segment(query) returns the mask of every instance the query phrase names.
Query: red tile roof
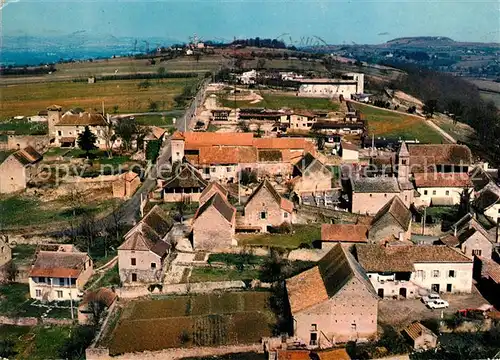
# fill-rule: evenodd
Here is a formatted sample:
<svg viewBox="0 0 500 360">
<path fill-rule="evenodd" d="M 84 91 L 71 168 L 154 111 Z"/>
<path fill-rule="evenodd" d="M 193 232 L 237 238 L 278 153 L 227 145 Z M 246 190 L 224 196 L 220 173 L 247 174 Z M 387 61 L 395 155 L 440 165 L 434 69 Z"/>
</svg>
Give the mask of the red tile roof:
<svg viewBox="0 0 500 360">
<path fill-rule="evenodd" d="M 77 125 L 82 126 L 103 126 L 107 125 L 106 121 L 103 115 L 101 114 L 85 112 L 75 114 L 68 112 L 62 116 L 60 121 L 55 126 L 73 126 Z"/>
<path fill-rule="evenodd" d="M 468 174 L 466 173 L 435 173 L 428 172 L 424 173 L 418 173 L 414 174 L 415 184 L 418 187 L 472 187 L 472 183 Z"/>
<path fill-rule="evenodd" d="M 198 162 L 199 165 L 221 165 L 228 164 L 249 163 L 253 163 L 257 162 L 257 152 L 255 148 L 247 147 L 221 147 L 214 146 L 210 147 L 202 147 L 199 149 Z"/>
<path fill-rule="evenodd" d="M 73 278 L 77 278 L 84 270 L 84 264 L 89 258 L 87 254 L 82 252 L 45 251 L 38 251 L 35 262 L 30 272 L 30 277 L 36 276 L 39 277 Z"/>
<path fill-rule="evenodd" d="M 198 132 L 185 132 L 180 134 L 184 137 L 185 143 L 185 149 L 198 149 L 205 146 L 252 146 L 253 137 L 253 133 L 220 133 Z M 179 138 L 179 135 L 173 135 Z"/>
<path fill-rule="evenodd" d="M 365 225 L 341 224 L 322 224 L 321 231 L 321 241 L 344 242 L 359 242 L 364 243 L 368 241 L 368 234 L 369 226 Z"/>
</svg>

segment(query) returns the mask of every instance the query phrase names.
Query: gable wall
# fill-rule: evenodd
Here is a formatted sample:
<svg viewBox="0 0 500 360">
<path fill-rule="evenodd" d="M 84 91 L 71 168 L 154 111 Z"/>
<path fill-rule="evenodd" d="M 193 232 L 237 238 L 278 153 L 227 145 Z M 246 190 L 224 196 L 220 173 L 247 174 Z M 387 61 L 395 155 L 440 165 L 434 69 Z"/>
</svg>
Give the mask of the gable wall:
<svg viewBox="0 0 500 360">
<path fill-rule="evenodd" d="M 203 214 L 196 219 L 193 224 L 193 248 L 196 250 L 208 250 L 229 248 L 233 245 L 236 245 L 234 238 L 234 227 L 212 206 L 206 210 Z"/>
<path fill-rule="evenodd" d="M 245 224 L 252 226 L 260 226 L 263 231 L 267 231 L 267 226 L 278 226 L 282 224 L 284 220 L 284 213 L 279 204 L 277 204 L 274 198 L 269 192 L 268 190 L 263 187 L 251 200 L 245 207 Z M 261 212 L 265 211 L 267 215 L 266 219 L 261 219 Z M 289 214 L 287 218 L 291 218 Z"/>
<path fill-rule="evenodd" d="M 481 250 L 481 256 L 491 259 L 493 248 L 493 244 L 483 235 L 479 232 L 477 230 L 474 234 L 461 245 L 462 252 L 468 256 L 473 257 L 473 250 Z"/>
<path fill-rule="evenodd" d="M 9 193 L 18 191 L 26 189 L 26 183 L 28 179 L 26 175 L 25 168 L 17 160 L 12 154 L 4 162 L 0 164 L 0 193 Z"/>
<path fill-rule="evenodd" d="M 162 264 L 160 257 L 152 252 L 148 251 L 118 250 L 118 263 L 120 279 L 123 283 L 132 283 L 132 275 L 133 273 L 137 274 L 137 282 L 152 282 L 160 280 Z M 135 266 L 131 264 L 131 259 L 136 258 L 136 264 Z M 156 269 L 151 269 L 151 263 L 156 263 Z"/>
</svg>

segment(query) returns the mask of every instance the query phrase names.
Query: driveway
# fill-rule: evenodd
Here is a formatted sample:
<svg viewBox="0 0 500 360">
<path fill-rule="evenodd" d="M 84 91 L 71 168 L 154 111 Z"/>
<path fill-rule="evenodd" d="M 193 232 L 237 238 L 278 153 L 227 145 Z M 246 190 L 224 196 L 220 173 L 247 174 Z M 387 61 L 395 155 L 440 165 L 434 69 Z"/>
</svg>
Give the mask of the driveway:
<svg viewBox="0 0 500 360">
<path fill-rule="evenodd" d="M 440 318 L 442 314 L 444 315 L 456 313 L 458 310 L 468 308 L 476 308 L 488 302 L 478 291 L 474 285 L 472 294 L 442 294 L 441 298 L 449 302 L 449 308 L 441 310 L 432 310 L 427 308 L 420 299 L 398 300 L 383 300 L 379 301 L 379 308 L 378 319 L 380 323 L 384 323 L 392 325 L 398 328 L 401 328 L 408 325 L 414 321 L 430 318 Z"/>
</svg>

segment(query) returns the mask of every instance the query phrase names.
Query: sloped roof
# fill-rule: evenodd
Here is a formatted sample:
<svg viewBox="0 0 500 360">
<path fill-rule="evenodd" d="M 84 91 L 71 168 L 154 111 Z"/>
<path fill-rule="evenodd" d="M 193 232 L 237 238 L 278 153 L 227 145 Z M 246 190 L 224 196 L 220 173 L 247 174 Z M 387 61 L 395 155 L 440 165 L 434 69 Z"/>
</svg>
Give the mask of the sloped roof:
<svg viewBox="0 0 500 360">
<path fill-rule="evenodd" d="M 343 141 L 341 141 L 341 148 L 347 150 L 356 151 L 360 150 L 359 149 L 356 145 L 349 142 Z"/>
<path fill-rule="evenodd" d="M 302 175 L 306 174 L 316 174 L 320 172 L 331 175 L 331 173 L 325 165 L 318 159 L 315 156 L 308 152 L 294 165 L 295 169 Z"/>
<path fill-rule="evenodd" d="M 76 114 L 70 113 L 72 112 L 67 112 L 62 116 L 60 120 L 55 126 L 71 126 L 75 125 L 82 126 L 106 126 L 107 122 L 102 114 L 95 113 L 83 112 Z"/>
<path fill-rule="evenodd" d="M 500 201 L 500 188 L 495 184 L 489 182 L 479 193 L 479 194 L 474 201 L 474 204 L 476 208 L 483 211 L 486 210 Z"/>
<path fill-rule="evenodd" d="M 197 149 L 206 146 L 253 146 L 253 133 L 221 133 L 199 132 L 187 132 L 179 133 L 179 132 L 175 134 L 174 133 L 175 139 L 184 139 L 185 143 L 185 149 Z"/>
<path fill-rule="evenodd" d="M 357 257 L 360 264 L 367 272 L 414 272 L 414 263 L 473 263 L 471 259 L 456 250 L 444 245 L 403 245 L 385 246 L 366 244 L 356 244 Z"/>
<path fill-rule="evenodd" d="M 139 175 L 136 173 L 132 171 L 129 171 L 121 175 L 121 176 L 125 181 L 130 182 L 137 178 Z"/>
<path fill-rule="evenodd" d="M 216 181 L 212 181 L 208 183 L 208 184 L 201 194 L 200 199 L 204 198 L 209 192 L 213 189 L 221 194 L 222 196 L 227 198 L 229 191 L 223 186 Z"/>
<path fill-rule="evenodd" d="M 405 205 L 399 197 L 400 196 L 395 196 L 385 204 L 377 213 L 373 219 L 372 226 L 376 224 L 383 216 L 387 214 L 391 216 L 402 228 L 406 230 L 409 228 L 411 221 L 411 213 L 409 209 Z"/>
<path fill-rule="evenodd" d="M 27 146 L 26 148 L 19 150 L 15 152 L 10 156 L 12 156 L 24 166 L 36 163 L 42 159 L 42 155 L 35 150 L 32 146 Z"/>
<path fill-rule="evenodd" d="M 289 301 L 292 313 L 296 313 L 315 305 L 319 304 L 331 298 L 337 294 L 351 278 L 356 277 L 370 292 L 376 298 L 376 294 L 368 278 L 363 270 L 353 258 L 352 255 L 344 250 L 340 244 L 337 244 L 318 262 L 316 266 L 287 280 L 286 283 Z"/>
<path fill-rule="evenodd" d="M 342 224 L 322 224 L 321 231 L 321 241 L 344 242 L 357 242 L 366 243 L 368 240 L 368 231 L 370 227 L 366 225 Z"/>
<path fill-rule="evenodd" d="M 164 238 L 173 226 L 173 223 L 169 216 L 156 204 L 143 218 L 141 222 L 146 224 L 152 228 L 160 238 Z"/>
<path fill-rule="evenodd" d="M 252 147 L 219 146 L 207 146 L 198 148 L 199 152 L 197 163 L 201 165 L 221 165 L 228 164 L 249 163 L 253 163 L 257 162 L 257 150 Z"/>
<path fill-rule="evenodd" d="M 427 171 L 436 171 L 432 169 L 434 165 L 459 165 L 466 166 L 472 164 L 472 154 L 470 150 L 466 145 L 450 144 L 411 144 L 407 146 L 410 156 L 410 164 L 414 173 Z"/>
<path fill-rule="evenodd" d="M 202 177 L 199 171 L 189 164 L 181 164 L 180 168 L 174 169 L 174 177 L 166 183 L 163 187 L 167 189 L 172 188 L 205 188 L 207 185 L 207 183 Z"/>
<path fill-rule="evenodd" d="M 451 234 L 447 234 L 445 235 L 439 239 L 443 244 L 451 247 L 455 247 L 459 245 L 460 245 L 460 240 L 455 236 Z"/>
<path fill-rule="evenodd" d="M 453 232 L 456 228 L 457 233 L 457 237 L 458 236 L 469 229 L 473 229 L 479 232 L 485 237 L 489 239 L 490 237 L 488 233 L 484 228 L 474 217 L 471 213 L 469 213 L 465 215 L 454 224 L 452 226 Z"/>
<path fill-rule="evenodd" d="M 79 305 L 80 306 L 84 305 L 90 302 L 96 301 L 101 303 L 108 307 L 110 307 L 117 297 L 117 294 L 109 288 L 102 287 L 94 291 L 90 291 L 86 292 L 81 301 Z"/>
<path fill-rule="evenodd" d="M 431 334 L 437 337 L 432 331 L 423 325 L 419 322 L 413 322 L 413 323 L 406 327 L 403 331 L 405 333 L 413 340 L 415 340 L 424 334 Z"/>
<path fill-rule="evenodd" d="M 353 186 L 353 191 L 359 193 L 400 193 L 400 188 L 397 179 L 394 177 L 375 177 L 371 178 L 369 177 L 360 177 L 352 180 Z"/>
<path fill-rule="evenodd" d="M 281 162 L 283 159 L 282 151 L 278 150 L 272 150 L 274 149 L 270 150 L 258 150 L 258 161 L 261 162 Z"/>
<path fill-rule="evenodd" d="M 36 276 L 40 277 L 77 278 L 84 269 L 84 265 L 88 258 L 87 253 L 79 252 L 48 251 L 39 251 L 36 256 L 36 259 L 30 272 L 30 277 Z"/>
<path fill-rule="evenodd" d="M 216 192 L 213 196 L 199 207 L 194 217 L 195 220 L 202 215 L 205 211 L 211 207 L 214 207 L 228 222 L 232 223 L 235 217 L 236 210 L 226 199 L 222 197 L 220 193 Z"/>
<path fill-rule="evenodd" d="M 480 261 L 482 262 L 484 271 L 483 270 L 484 274 L 497 284 L 500 284 L 500 264 L 499 264 L 493 260 L 485 257 L 480 257 Z"/>
<path fill-rule="evenodd" d="M 314 152 L 314 144 L 304 138 L 253 138 L 253 146 L 259 149 L 286 149 L 295 150 L 299 149 L 304 150 L 311 152 Z"/>
<path fill-rule="evenodd" d="M 403 141 L 401 144 L 400 148 L 398 153 L 399 157 L 406 157 L 410 156 L 410 154 L 408 150 L 408 148 L 405 142 Z"/>
<path fill-rule="evenodd" d="M 460 188 L 472 187 L 472 183 L 468 174 L 466 173 L 436 173 L 427 172 L 423 173 L 418 173 L 414 174 L 414 179 L 416 187 L 462 187 Z"/>
<path fill-rule="evenodd" d="M 290 213 L 293 211 L 294 207 L 293 203 L 289 200 L 282 197 L 276 190 L 268 180 L 263 180 L 259 185 L 253 192 L 247 200 L 247 204 L 249 204 L 257 193 L 259 193 L 262 189 L 266 189 L 270 194 L 276 202 L 276 203 L 280 205 L 280 208 Z"/>
</svg>

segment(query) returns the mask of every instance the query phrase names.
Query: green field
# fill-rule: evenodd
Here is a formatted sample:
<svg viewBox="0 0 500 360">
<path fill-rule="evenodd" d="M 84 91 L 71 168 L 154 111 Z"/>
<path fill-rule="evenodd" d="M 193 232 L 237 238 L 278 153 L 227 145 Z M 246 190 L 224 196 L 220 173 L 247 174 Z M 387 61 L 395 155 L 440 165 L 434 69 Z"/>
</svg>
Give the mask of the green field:
<svg viewBox="0 0 500 360">
<path fill-rule="evenodd" d="M 12 119 L 0 123 L 0 132 L 8 133 L 13 133 L 17 135 L 44 135 L 48 133 L 48 128 L 47 123 L 39 123 L 35 122 L 31 123 L 26 119 L 19 120 Z"/>
<path fill-rule="evenodd" d="M 315 241 L 321 238 L 321 224 L 316 224 L 312 225 L 293 225 L 293 232 L 289 234 L 272 234 L 268 233 L 256 234 L 238 234 L 237 237 L 239 246 L 243 246 L 247 245 L 252 246 L 259 246 L 280 247 L 293 249 L 298 247 L 302 244 L 310 245 Z"/>
<path fill-rule="evenodd" d="M 0 104 L 0 119 L 7 119 L 14 116 L 21 115 L 28 116 L 33 115 L 53 104 L 61 105 L 65 110 L 78 107 L 88 110 L 101 110 L 103 100 L 105 105 L 105 111 L 114 112 L 114 106 L 118 106 L 118 112 L 124 113 L 135 112 L 149 112 L 151 102 L 156 102 L 158 111 L 169 110 L 175 108 L 174 97 L 182 92 L 184 87 L 197 82 L 198 78 L 174 79 L 148 80 L 149 87 L 139 89 L 139 84 L 145 80 L 133 80 L 99 81 L 94 84 L 89 84 L 85 82 L 70 82 L 72 81 L 37 83 L 22 83 L 0 87 L 0 93 L 2 100 Z"/>
<path fill-rule="evenodd" d="M 422 143 L 441 143 L 446 141 L 438 132 L 426 124 L 425 120 L 418 117 L 374 107 L 356 103 L 352 105 L 363 114 L 364 118 L 368 123 L 369 135 L 389 137 L 397 137 L 406 140 L 418 139 Z"/>
<path fill-rule="evenodd" d="M 9 356 L 9 359 L 24 360 L 37 360 L 56 359 L 60 358 L 59 353 L 60 350 L 68 340 L 72 331 L 72 327 L 68 326 L 37 326 L 35 327 L 23 326 L 0 325 L 0 339 L 6 340 L 13 344 L 13 350 L 15 354 Z"/>
<path fill-rule="evenodd" d="M 319 98 L 308 98 L 295 96 L 295 93 L 281 93 L 279 94 L 263 93 L 258 94 L 264 98 L 260 102 L 252 103 L 249 101 L 234 101 L 229 94 L 223 98 L 219 97 L 222 106 L 234 108 L 257 108 L 280 109 L 286 107 L 298 110 L 320 110 L 337 111 L 339 108 L 339 104 L 329 99 Z"/>
<path fill-rule="evenodd" d="M 130 352 L 152 351 L 175 347 L 212 346 L 258 343 L 265 336 L 270 336 L 276 320 L 275 316 L 269 308 L 269 301 L 270 293 L 264 292 L 236 292 L 219 294 L 184 296 L 175 296 L 152 300 L 135 301 L 127 304 L 115 329 L 109 337 L 109 344 L 110 354 L 115 355 Z"/>
<path fill-rule="evenodd" d="M 229 281 L 248 280 L 257 279 L 261 276 L 259 270 L 253 269 L 245 269 L 241 271 L 234 269 L 221 268 L 209 267 L 194 267 L 189 278 L 189 282 L 193 283 L 202 282 Z"/>
</svg>

